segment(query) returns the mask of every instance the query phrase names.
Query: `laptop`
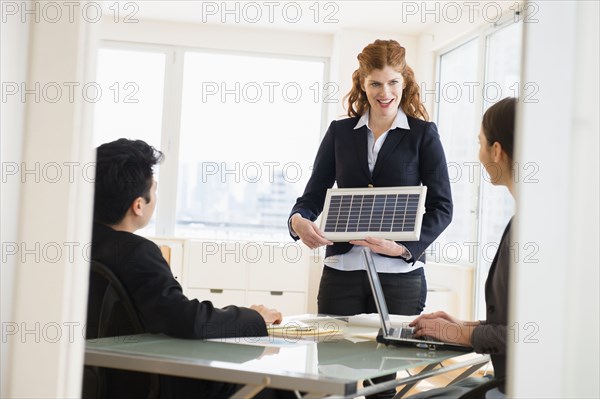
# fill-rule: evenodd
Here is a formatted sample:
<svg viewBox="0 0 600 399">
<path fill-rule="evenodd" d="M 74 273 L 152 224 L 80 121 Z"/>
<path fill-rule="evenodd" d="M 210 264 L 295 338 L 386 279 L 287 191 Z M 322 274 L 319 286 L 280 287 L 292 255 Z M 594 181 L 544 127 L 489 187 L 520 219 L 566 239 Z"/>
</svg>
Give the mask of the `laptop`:
<svg viewBox="0 0 600 399">
<path fill-rule="evenodd" d="M 364 257 L 368 275 L 373 295 L 381 322 L 381 327 L 377 336 L 377 342 L 383 343 L 387 345 L 394 345 L 411 346 L 423 349 L 436 350 L 434 349 L 455 350 L 469 352 L 473 350 L 472 347 L 458 344 L 439 341 L 429 337 L 414 338 L 414 328 L 406 326 L 404 327 L 392 327 L 390 317 L 378 274 L 376 271 L 371 251 L 367 248 L 363 248 L 362 252 Z"/>
</svg>

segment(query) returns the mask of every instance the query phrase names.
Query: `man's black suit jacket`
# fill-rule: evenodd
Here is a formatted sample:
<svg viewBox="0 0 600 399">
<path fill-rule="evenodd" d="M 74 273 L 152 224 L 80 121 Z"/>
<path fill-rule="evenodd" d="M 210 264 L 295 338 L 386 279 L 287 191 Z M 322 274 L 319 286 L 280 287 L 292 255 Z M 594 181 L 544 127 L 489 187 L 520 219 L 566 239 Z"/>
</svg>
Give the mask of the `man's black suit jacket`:
<svg viewBox="0 0 600 399">
<path fill-rule="evenodd" d="M 190 300 L 183 294 L 181 286 L 174 277 L 158 246 L 147 239 L 132 233 L 114 230 L 101 224 L 94 223 L 92 243 L 92 259 L 104 264 L 117 276 L 130 296 L 145 330 L 150 333 L 163 333 L 174 337 L 202 339 L 232 337 L 267 336 L 265 321 L 258 312 L 247 308 L 231 306 L 222 309 L 216 308 L 208 301 L 201 302 L 196 299 Z"/>
<path fill-rule="evenodd" d="M 424 253 L 426 249 L 443 231 L 451 223 L 453 209 L 450 185 L 446 161 L 436 124 L 407 116 L 410 130 L 399 128 L 390 130 L 380 151 L 372 175 L 369 171 L 367 149 L 368 128 L 364 126 L 355 130 L 359 117 L 354 117 L 332 122 L 322 141 L 316 156 L 311 176 L 303 194 L 297 201 L 290 214 L 300 213 L 303 217 L 315 221 L 322 211 L 327 189 L 337 182 L 337 188 L 363 188 L 370 187 L 414 186 L 427 185 L 426 212 L 423 218 L 420 241 L 401 242 L 411 253 L 413 257 L 408 261 L 425 260 Z M 326 256 L 344 254 L 352 248 L 352 244 L 341 242 L 327 247 Z"/>
</svg>

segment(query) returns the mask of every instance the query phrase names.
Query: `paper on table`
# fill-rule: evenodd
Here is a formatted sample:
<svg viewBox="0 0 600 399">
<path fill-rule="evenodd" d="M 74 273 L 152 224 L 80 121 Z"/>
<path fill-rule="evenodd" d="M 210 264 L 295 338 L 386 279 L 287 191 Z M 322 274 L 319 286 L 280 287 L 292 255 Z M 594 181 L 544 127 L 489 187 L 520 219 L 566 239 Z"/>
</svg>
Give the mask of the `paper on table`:
<svg viewBox="0 0 600 399">
<path fill-rule="evenodd" d="M 377 331 L 372 331 L 374 332 L 367 332 L 355 333 L 348 335 L 345 336 L 345 339 L 353 343 L 356 343 L 370 341 L 375 341 L 377 336 Z"/>
<path fill-rule="evenodd" d="M 330 316 L 326 315 L 304 314 L 299 314 L 301 315 L 285 316 L 281 324 L 284 324 L 290 321 L 300 321 L 308 324 L 312 324 L 316 322 L 331 322 L 344 324 L 348 321 L 346 316 Z"/>
<path fill-rule="evenodd" d="M 338 323 L 335 319 L 325 320 L 308 320 L 304 321 L 296 320 L 284 320 L 280 324 L 267 326 L 267 328 L 269 335 L 291 339 L 304 339 L 314 337 L 328 337 L 343 334 L 342 323 Z"/>
<path fill-rule="evenodd" d="M 297 320 L 291 321 L 287 321 L 283 320 L 280 324 L 273 324 L 266 326 L 269 333 L 277 332 L 282 331 L 309 331 L 314 329 L 314 327 L 302 321 Z"/>
</svg>

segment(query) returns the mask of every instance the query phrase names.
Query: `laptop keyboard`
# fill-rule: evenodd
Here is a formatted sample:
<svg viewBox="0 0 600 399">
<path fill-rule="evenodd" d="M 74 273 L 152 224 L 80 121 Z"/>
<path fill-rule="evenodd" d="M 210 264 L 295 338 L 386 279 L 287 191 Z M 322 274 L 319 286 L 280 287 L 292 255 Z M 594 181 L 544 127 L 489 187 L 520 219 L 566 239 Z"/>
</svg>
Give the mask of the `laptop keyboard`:
<svg viewBox="0 0 600 399">
<path fill-rule="evenodd" d="M 389 334 L 391 336 L 399 338 L 408 339 L 413 339 L 414 337 L 414 329 L 409 327 L 405 327 L 401 328 L 391 328 Z"/>
<path fill-rule="evenodd" d="M 416 337 L 414 335 L 414 328 L 408 327 L 404 327 L 400 328 L 390 328 L 390 336 L 403 339 L 417 339 L 421 341 L 437 342 L 437 340 L 432 337 L 428 336 L 424 336 Z"/>
</svg>

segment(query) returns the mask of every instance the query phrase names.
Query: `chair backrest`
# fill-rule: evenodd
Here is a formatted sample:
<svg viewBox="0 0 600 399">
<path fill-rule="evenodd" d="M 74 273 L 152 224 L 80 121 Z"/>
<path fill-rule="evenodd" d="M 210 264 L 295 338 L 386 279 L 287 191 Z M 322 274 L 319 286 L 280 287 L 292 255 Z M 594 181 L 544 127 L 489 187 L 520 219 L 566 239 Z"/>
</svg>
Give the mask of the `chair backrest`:
<svg viewBox="0 0 600 399">
<path fill-rule="evenodd" d="M 119 280 L 108 267 L 96 261 L 91 261 L 86 339 L 107 337 L 131 334 L 137 334 L 145 332 L 134 306 L 125 289 Z"/>
<path fill-rule="evenodd" d="M 106 266 L 96 261 L 91 261 L 90 271 L 86 338 L 90 339 L 144 333 L 145 331 L 133 304 L 127 292 L 115 274 Z M 82 398 L 140 397 L 153 398 L 158 397 L 159 389 L 159 380 L 158 375 L 87 366 L 84 371 Z"/>
</svg>

